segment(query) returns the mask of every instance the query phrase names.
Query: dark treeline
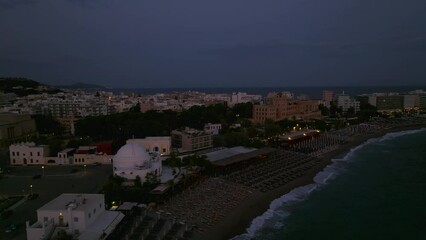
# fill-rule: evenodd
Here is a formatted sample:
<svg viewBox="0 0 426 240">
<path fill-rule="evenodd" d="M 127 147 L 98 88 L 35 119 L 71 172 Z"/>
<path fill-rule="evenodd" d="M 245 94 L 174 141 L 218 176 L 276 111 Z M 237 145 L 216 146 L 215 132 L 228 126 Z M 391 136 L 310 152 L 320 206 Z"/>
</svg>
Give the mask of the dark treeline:
<svg viewBox="0 0 426 240">
<path fill-rule="evenodd" d="M 77 136 L 85 137 L 89 137 L 94 140 L 108 140 L 112 139 L 116 144 L 121 145 L 129 138 L 142 138 L 148 136 L 168 136 L 172 130 L 187 127 L 198 129 L 202 129 L 206 123 L 221 123 L 224 131 L 228 129 L 230 125 L 237 122 L 246 123 L 245 119 L 251 118 L 253 105 L 250 103 L 244 103 L 235 105 L 231 108 L 221 104 L 206 106 L 195 106 L 181 112 L 175 112 L 170 110 L 162 111 L 150 111 L 143 113 L 139 112 L 135 107 L 131 111 L 104 116 L 99 116 L 87 117 L 78 121 L 75 127 Z"/>
</svg>

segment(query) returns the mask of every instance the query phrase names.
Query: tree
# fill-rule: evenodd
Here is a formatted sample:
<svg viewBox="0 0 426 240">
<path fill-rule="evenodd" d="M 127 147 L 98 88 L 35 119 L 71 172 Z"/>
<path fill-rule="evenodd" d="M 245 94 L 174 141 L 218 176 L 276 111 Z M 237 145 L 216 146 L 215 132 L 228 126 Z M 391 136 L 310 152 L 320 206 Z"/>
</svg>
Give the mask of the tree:
<svg viewBox="0 0 426 240">
<path fill-rule="evenodd" d="M 351 107 L 347 109 L 346 114 L 347 117 L 351 117 L 355 115 L 355 108 L 353 107 Z"/>
<path fill-rule="evenodd" d="M 153 189 L 159 185 L 160 183 L 160 181 L 157 175 L 151 172 L 150 172 L 146 174 L 145 180 L 143 184 L 143 188 L 144 188 L 149 191 Z"/>
<path fill-rule="evenodd" d="M 138 174 L 134 180 L 134 186 L 138 188 L 141 188 L 142 186 L 141 179 L 139 175 Z"/>
<path fill-rule="evenodd" d="M 321 104 L 319 106 L 319 110 L 321 111 L 321 115 L 324 116 L 329 116 L 330 114 L 330 112 L 329 107 L 328 109 L 325 105 Z"/>
<path fill-rule="evenodd" d="M 50 139 L 49 138 L 48 143 L 50 152 L 50 156 L 56 156 L 58 152 L 62 150 L 63 148 L 64 142 L 60 139 L 55 137 Z"/>
<path fill-rule="evenodd" d="M 35 120 L 36 126 L 37 131 L 42 134 L 52 134 L 58 136 L 62 135 L 65 129 L 58 120 L 57 120 L 50 115 L 34 115 L 31 117 Z"/>
</svg>

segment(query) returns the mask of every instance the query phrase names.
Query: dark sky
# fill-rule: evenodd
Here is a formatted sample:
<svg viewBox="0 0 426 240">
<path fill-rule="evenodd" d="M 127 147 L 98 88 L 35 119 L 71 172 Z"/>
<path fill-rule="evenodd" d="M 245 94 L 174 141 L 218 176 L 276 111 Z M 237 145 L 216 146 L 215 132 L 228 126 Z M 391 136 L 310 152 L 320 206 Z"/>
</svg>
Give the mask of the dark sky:
<svg viewBox="0 0 426 240">
<path fill-rule="evenodd" d="M 95 83 L 110 87 L 196 87 L 317 86 L 370 85 L 426 85 L 426 0 L 420 0 L 206 0 L 0 0 L 0 76 L 23 76 L 45 83 L 59 85 L 77 82 Z"/>
</svg>

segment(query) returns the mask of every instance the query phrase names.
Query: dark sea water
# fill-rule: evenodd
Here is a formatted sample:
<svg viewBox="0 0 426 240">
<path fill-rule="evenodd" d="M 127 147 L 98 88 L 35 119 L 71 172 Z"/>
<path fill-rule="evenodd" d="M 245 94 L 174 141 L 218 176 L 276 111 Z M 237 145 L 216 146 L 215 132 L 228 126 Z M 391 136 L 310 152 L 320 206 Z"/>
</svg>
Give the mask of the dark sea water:
<svg viewBox="0 0 426 240">
<path fill-rule="evenodd" d="M 426 239 L 426 129 L 422 129 L 388 134 L 380 138 L 370 140 L 364 144 L 355 148 L 348 154 L 336 160 L 315 177 L 315 183 L 294 190 L 271 203 L 270 209 L 261 216 L 255 218 L 246 233 L 233 239 L 266 239 L 270 240 L 279 239 L 405 239 Z"/>
<path fill-rule="evenodd" d="M 347 94 L 355 96 L 366 93 L 389 92 L 397 92 L 404 93 L 418 89 L 426 89 L 426 86 L 363 86 L 361 87 L 347 86 L 345 87 L 258 87 L 256 88 L 252 87 L 212 88 L 148 88 L 118 89 L 113 89 L 113 91 L 117 93 L 122 92 L 133 92 L 147 95 L 159 93 L 181 92 L 190 91 L 195 91 L 209 93 L 221 93 L 244 92 L 251 94 L 258 94 L 264 96 L 271 92 L 287 91 L 291 91 L 297 96 L 304 94 L 313 99 L 321 99 L 323 90 L 330 90 L 336 93 L 342 93 L 343 91 Z"/>
</svg>

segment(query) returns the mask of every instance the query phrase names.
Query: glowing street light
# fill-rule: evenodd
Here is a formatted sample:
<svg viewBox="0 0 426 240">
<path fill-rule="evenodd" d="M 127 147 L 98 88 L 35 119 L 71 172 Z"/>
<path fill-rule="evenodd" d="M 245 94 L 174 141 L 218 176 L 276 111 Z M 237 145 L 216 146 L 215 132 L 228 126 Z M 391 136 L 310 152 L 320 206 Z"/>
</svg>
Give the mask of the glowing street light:
<svg viewBox="0 0 426 240">
<path fill-rule="evenodd" d="M 30 185 L 30 194 L 33 195 L 33 185 Z"/>
<path fill-rule="evenodd" d="M 42 176 L 44 176 L 44 166 L 40 167 L 42 168 Z"/>
<path fill-rule="evenodd" d="M 86 173 L 86 164 L 84 164 L 84 173 Z"/>
</svg>

